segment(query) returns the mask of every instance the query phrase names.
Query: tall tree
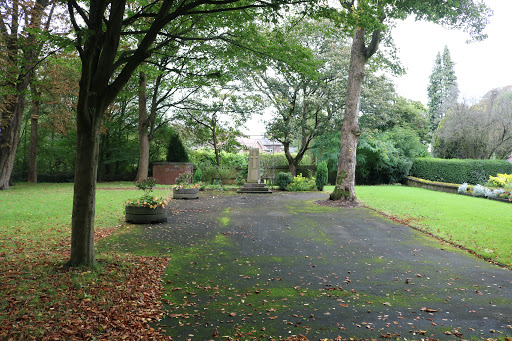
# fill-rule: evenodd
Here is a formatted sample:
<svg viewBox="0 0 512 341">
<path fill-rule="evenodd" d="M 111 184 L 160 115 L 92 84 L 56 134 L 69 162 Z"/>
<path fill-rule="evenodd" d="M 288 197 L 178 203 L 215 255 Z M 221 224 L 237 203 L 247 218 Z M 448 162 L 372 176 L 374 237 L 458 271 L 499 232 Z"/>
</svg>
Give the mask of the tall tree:
<svg viewBox="0 0 512 341">
<path fill-rule="evenodd" d="M 446 112 L 452 107 L 457 104 L 458 90 L 457 83 L 457 79 L 455 74 L 454 63 L 451 58 L 449 50 L 447 46 L 445 46 L 442 57 L 440 51 L 436 56 L 432 72 L 429 78 L 430 82 L 427 90 L 428 94 L 428 99 L 429 115 L 431 126 L 431 131 L 434 132 L 437 128 L 441 120 L 446 116 Z"/>
<path fill-rule="evenodd" d="M 101 122 L 106 110 L 139 66 L 150 56 L 164 46 L 177 45 L 188 39 L 223 35 L 228 37 L 231 30 L 241 26 L 258 14 L 267 13 L 288 2 L 279 0 L 269 3 L 252 0 L 247 1 L 237 0 L 187 0 L 179 2 L 168 0 L 152 1 L 151 3 L 101 0 L 85 1 L 67 0 L 71 22 L 76 34 L 75 46 L 79 53 L 82 65 L 79 95 L 77 109 L 77 141 L 73 206 L 70 266 L 83 265 L 91 265 L 95 263 L 94 247 L 94 224 L 96 180 Z M 244 11 L 244 15 L 239 15 L 239 11 Z"/>
<path fill-rule="evenodd" d="M 490 11 L 481 0 L 449 0 L 435 4 L 426 1 L 408 0 L 398 2 L 394 0 L 352 0 L 341 2 L 342 10 L 337 12 L 337 16 L 343 18 L 348 30 L 353 36 L 349 71 L 344 120 L 341 130 L 340 153 L 335 190 L 330 195 L 330 200 L 342 200 L 352 202 L 357 202 L 354 188 L 357 144 L 361 133 L 358 122 L 360 93 L 365 73 L 365 66 L 372 56 L 376 54 L 383 37 L 383 33 L 387 30 L 386 23 L 398 19 L 403 19 L 408 15 L 415 14 L 418 20 L 428 20 L 455 28 L 465 28 L 474 38 L 484 38 L 482 31 L 487 23 Z"/>
<path fill-rule="evenodd" d="M 434 155 L 441 158 L 482 159 L 498 158 L 503 159 L 512 153 L 512 86 L 496 89 L 488 92 L 481 101 L 473 105 L 461 103 L 452 108 L 441 122 L 434 136 Z"/>
<path fill-rule="evenodd" d="M 139 160 L 136 180 L 140 181 L 148 177 L 150 146 L 156 131 L 160 127 L 155 124 L 160 121 L 162 125 L 166 112 L 171 108 L 180 105 L 200 88 L 221 77 L 221 72 L 216 63 L 211 62 L 219 55 L 216 50 L 225 49 L 225 43 L 218 41 L 217 36 L 207 40 L 197 39 L 192 39 L 179 47 L 173 46 L 165 48 L 147 62 L 140 74 L 141 79 L 139 93 Z M 146 78 L 146 70 L 149 75 L 150 84 L 146 85 L 142 78 Z M 146 110 L 149 105 L 149 114 Z"/>
<path fill-rule="evenodd" d="M 338 93 L 345 88 L 345 76 L 348 66 L 347 48 L 343 38 L 343 32 L 335 27 L 330 21 L 305 19 L 301 17 L 290 16 L 279 26 L 263 29 L 261 35 L 263 40 L 267 42 L 268 57 L 260 67 L 247 73 L 247 82 L 251 89 L 261 92 L 266 100 L 267 107 L 272 111 L 272 119 L 267 122 L 266 134 L 283 145 L 290 172 L 295 176 L 298 166 L 315 139 L 324 134 L 334 126 L 341 115 L 343 100 L 339 98 Z M 297 153 L 291 153 L 294 146 L 298 147 Z"/>
<path fill-rule="evenodd" d="M 11 0 L 0 3 L 0 48 L 4 64 L 2 68 L 5 73 L 1 76 L 4 81 L 0 89 L 0 190 L 8 189 L 20 135 L 22 117 L 25 106 L 26 94 L 43 45 L 39 38 L 44 27 L 48 28 L 54 8 L 47 13 L 45 11 L 52 2 L 51 0 L 38 0 L 34 2 L 21 0 Z M 45 15 L 47 24 L 45 26 Z"/>
<path fill-rule="evenodd" d="M 203 91 L 188 99 L 179 105 L 174 115 L 175 118 L 183 122 L 193 134 L 195 143 L 199 145 L 206 144 L 214 150 L 217 166 L 221 166 L 220 152 L 223 144 L 232 145 L 237 143 L 236 138 L 243 135 L 240 129 L 252 112 L 257 111 L 257 100 L 251 96 L 234 95 L 235 90 L 221 89 L 217 89 L 213 87 L 207 91 Z"/>
</svg>

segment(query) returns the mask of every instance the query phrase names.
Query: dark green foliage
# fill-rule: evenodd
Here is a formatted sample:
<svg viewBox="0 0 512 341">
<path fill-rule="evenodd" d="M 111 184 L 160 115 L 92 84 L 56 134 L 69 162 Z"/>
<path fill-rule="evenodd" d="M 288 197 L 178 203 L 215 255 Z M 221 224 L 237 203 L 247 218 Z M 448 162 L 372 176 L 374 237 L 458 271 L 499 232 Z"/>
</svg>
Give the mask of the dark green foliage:
<svg viewBox="0 0 512 341">
<path fill-rule="evenodd" d="M 168 162 L 188 162 L 189 160 L 188 155 L 184 147 L 180 137 L 177 132 L 171 131 L 168 148 L 166 160 Z"/>
<path fill-rule="evenodd" d="M 316 185 L 316 188 L 320 191 L 322 191 L 324 186 L 327 184 L 328 176 L 327 162 L 325 161 L 321 161 L 320 163 L 319 161 L 317 168 L 315 181 Z"/>
<path fill-rule="evenodd" d="M 449 108 L 457 103 L 458 91 L 457 84 L 457 80 L 454 69 L 454 63 L 452 60 L 447 46 L 445 46 L 442 58 L 440 52 L 437 54 L 432 73 L 430 76 L 430 83 L 428 87 L 428 97 L 429 115 L 431 126 L 431 131 L 435 131 L 437 128 L 440 122 L 445 116 Z"/>
<path fill-rule="evenodd" d="M 379 139 L 389 140 L 393 143 L 395 148 L 399 150 L 400 154 L 401 155 L 411 160 L 418 157 L 424 157 L 428 155 L 428 149 L 426 145 L 422 143 L 419 135 L 416 129 L 409 126 L 395 126 L 390 130 L 383 133 Z"/>
<path fill-rule="evenodd" d="M 215 164 L 214 165 L 206 163 L 201 163 L 200 167 L 202 171 L 202 181 L 203 181 L 209 184 L 214 184 L 215 181 L 218 180 L 220 184 L 225 183 L 226 180 L 230 179 L 235 177 L 236 169 L 232 167 L 225 166 L 219 167 Z"/>
<path fill-rule="evenodd" d="M 276 185 L 279 186 L 279 189 L 284 190 L 286 189 L 288 185 L 292 182 L 293 178 L 291 173 L 287 172 L 288 173 L 283 172 L 279 172 L 276 179 Z"/>
<path fill-rule="evenodd" d="M 356 182 L 358 184 L 372 185 L 379 184 L 384 184 L 400 182 L 407 176 L 412 165 L 412 161 L 401 154 L 400 150 L 396 148 L 393 142 L 385 139 L 378 135 L 367 134 L 363 134 L 360 139 L 357 151 Z"/>
<path fill-rule="evenodd" d="M 246 176 L 240 172 L 237 172 L 236 183 L 237 186 L 243 186 L 246 181 Z"/>
<path fill-rule="evenodd" d="M 202 179 L 202 170 L 199 168 L 197 168 L 194 174 L 193 181 L 195 183 L 197 183 L 201 181 Z"/>
<path fill-rule="evenodd" d="M 465 160 L 453 159 L 417 158 L 414 161 L 410 174 L 411 176 L 433 181 L 461 184 L 465 182 L 471 184 L 485 184 L 490 176 L 495 176 L 499 173 L 504 173 L 508 174 L 512 173 L 512 164 L 506 161 L 496 160 Z"/>
<path fill-rule="evenodd" d="M 222 165 L 225 166 L 239 168 L 247 168 L 248 154 L 244 153 L 229 153 L 222 150 L 221 155 Z M 216 161 L 215 154 L 213 149 L 199 149 L 191 151 L 190 156 L 190 160 L 196 165 L 216 165 Z"/>
</svg>

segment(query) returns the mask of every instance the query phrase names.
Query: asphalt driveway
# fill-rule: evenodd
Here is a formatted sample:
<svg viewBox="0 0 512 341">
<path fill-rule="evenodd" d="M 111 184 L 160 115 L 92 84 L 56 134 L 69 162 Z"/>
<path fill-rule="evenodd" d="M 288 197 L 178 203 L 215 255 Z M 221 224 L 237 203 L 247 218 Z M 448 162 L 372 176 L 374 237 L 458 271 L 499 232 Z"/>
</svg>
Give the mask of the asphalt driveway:
<svg viewBox="0 0 512 341">
<path fill-rule="evenodd" d="M 318 206 L 312 201 L 328 198 L 326 193 L 280 193 L 268 195 L 233 194 L 221 196 L 203 192 L 199 200 L 176 200 L 172 202 L 168 223 L 141 227 L 137 239 L 152 252 L 172 257 L 164 281 L 166 288 L 164 299 L 167 317 L 157 324 L 176 340 L 277 339 L 302 335 L 310 339 L 425 339 L 429 338 L 446 340 L 494 338 L 512 334 L 512 273 L 422 234 L 408 227 L 396 224 L 365 208 L 334 208 Z"/>
</svg>

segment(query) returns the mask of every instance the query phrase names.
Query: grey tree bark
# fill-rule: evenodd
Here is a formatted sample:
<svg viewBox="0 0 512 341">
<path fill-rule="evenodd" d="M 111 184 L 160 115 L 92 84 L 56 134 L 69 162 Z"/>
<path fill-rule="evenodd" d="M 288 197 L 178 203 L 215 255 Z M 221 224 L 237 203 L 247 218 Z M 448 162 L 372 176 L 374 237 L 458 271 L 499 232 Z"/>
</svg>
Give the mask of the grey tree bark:
<svg viewBox="0 0 512 341">
<path fill-rule="evenodd" d="M 148 130 L 147 100 L 147 92 L 146 75 L 144 72 L 140 72 L 139 91 L 139 156 L 138 169 L 136 177 L 136 181 L 142 181 L 148 177 L 149 161 L 149 154 L 150 140 Z"/>
<path fill-rule="evenodd" d="M 345 111 L 343 123 L 341 130 L 340 152 L 335 189 L 330 195 L 330 200 L 340 200 L 357 203 L 357 199 L 355 191 L 355 179 L 356 153 L 358 141 L 361 134 L 358 121 L 360 102 L 361 88 L 364 77 L 364 70 L 366 63 L 373 54 L 377 51 L 380 40 L 380 30 L 377 30 L 372 33 L 372 40 L 368 46 L 365 45 L 366 29 L 357 29 L 354 33 L 351 49 L 351 55 L 347 88 Z"/>
<path fill-rule="evenodd" d="M 37 165 L 38 143 L 39 136 L 38 133 L 38 123 L 40 103 L 39 94 L 35 85 L 31 86 L 34 98 L 32 102 L 31 123 L 31 129 L 28 158 L 28 176 L 27 181 L 33 183 L 37 183 Z"/>
</svg>

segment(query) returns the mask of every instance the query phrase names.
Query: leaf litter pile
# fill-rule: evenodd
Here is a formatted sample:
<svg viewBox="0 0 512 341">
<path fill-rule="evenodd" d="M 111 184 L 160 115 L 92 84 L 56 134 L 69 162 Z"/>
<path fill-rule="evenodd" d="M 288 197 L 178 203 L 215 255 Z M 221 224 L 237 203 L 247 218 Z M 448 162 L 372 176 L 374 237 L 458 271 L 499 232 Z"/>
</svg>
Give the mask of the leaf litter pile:
<svg viewBox="0 0 512 341">
<path fill-rule="evenodd" d="M 162 308 L 160 302 L 162 288 L 161 277 L 170 259 L 162 257 L 114 256 L 101 260 L 95 270 L 83 269 L 66 269 L 62 266 L 68 258 L 69 240 L 63 241 L 45 248 L 43 243 L 36 247 L 2 237 L 2 251 L 0 258 L 0 340 L 36 340 L 147 339 L 167 339 L 156 330 L 149 326 L 148 322 L 162 317 Z M 103 231 L 98 236 L 109 235 Z"/>
</svg>

